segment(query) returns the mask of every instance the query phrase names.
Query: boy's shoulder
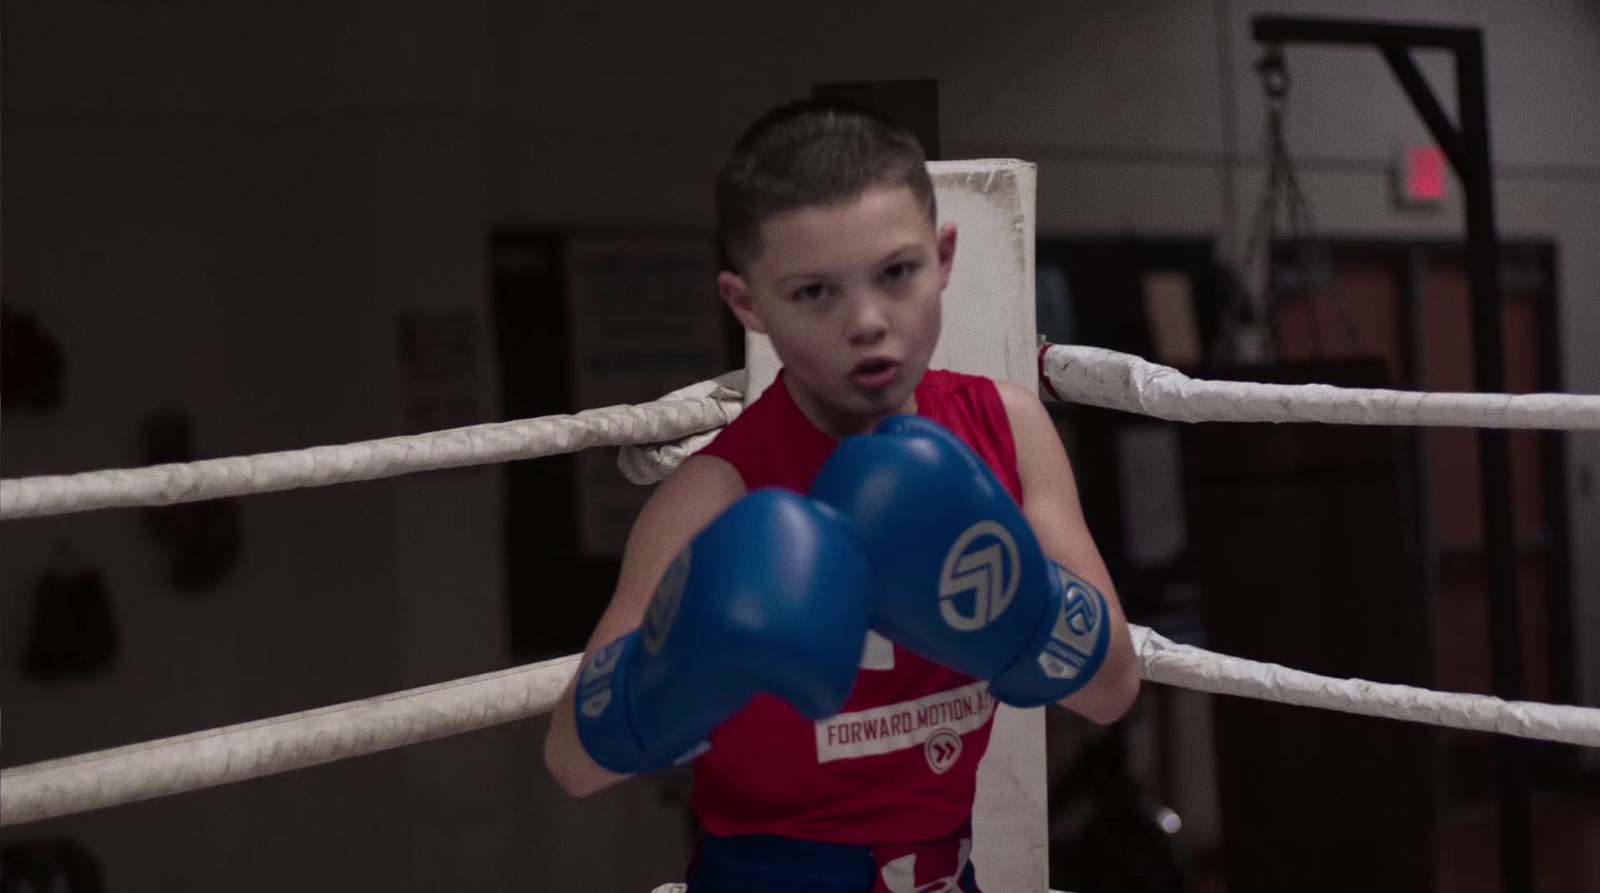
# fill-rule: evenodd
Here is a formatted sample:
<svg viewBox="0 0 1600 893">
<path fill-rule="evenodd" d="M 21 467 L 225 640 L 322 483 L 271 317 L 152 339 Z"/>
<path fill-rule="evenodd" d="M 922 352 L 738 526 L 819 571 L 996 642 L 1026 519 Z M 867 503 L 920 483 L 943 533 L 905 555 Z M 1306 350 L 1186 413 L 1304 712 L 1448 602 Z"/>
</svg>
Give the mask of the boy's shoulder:
<svg viewBox="0 0 1600 893">
<path fill-rule="evenodd" d="M 1005 379 L 996 379 L 981 375 L 964 373 L 942 369 L 928 369 L 919 387 L 937 391 L 956 392 L 995 393 L 1004 401 L 1029 401 L 1038 402 L 1037 396 L 1021 385 Z"/>
<path fill-rule="evenodd" d="M 955 404 L 980 409 L 996 406 L 1001 393 L 998 389 L 1000 383 L 984 376 L 964 373 L 942 369 L 928 369 L 917 386 L 918 403 L 924 406 Z"/>
<path fill-rule="evenodd" d="M 1045 436 L 1056 437 L 1054 422 L 1039 396 L 1024 386 L 1011 381 L 940 370 L 936 373 L 931 369 L 925 379 L 926 393 L 934 397 L 933 402 L 946 407 L 945 412 L 955 412 L 986 421 L 1008 442 L 1011 449 L 1025 452 L 1034 449 L 1038 439 Z"/>
<path fill-rule="evenodd" d="M 1003 412 L 1008 419 L 1014 417 L 1019 411 L 1027 412 L 1030 404 L 1039 405 L 1038 398 L 1022 386 L 1007 380 L 945 370 L 928 370 L 919 386 L 919 394 L 932 397 L 934 403 L 955 403 L 990 412 Z"/>
<path fill-rule="evenodd" d="M 1010 380 L 995 380 L 994 382 L 1000 399 L 1009 414 L 1014 417 L 1018 412 L 1031 413 L 1047 412 L 1038 394 Z"/>
<path fill-rule="evenodd" d="M 979 375 L 964 373 L 946 369 L 927 369 L 919 383 L 919 388 L 957 390 L 973 388 L 981 388 L 996 383 L 992 379 Z"/>
</svg>

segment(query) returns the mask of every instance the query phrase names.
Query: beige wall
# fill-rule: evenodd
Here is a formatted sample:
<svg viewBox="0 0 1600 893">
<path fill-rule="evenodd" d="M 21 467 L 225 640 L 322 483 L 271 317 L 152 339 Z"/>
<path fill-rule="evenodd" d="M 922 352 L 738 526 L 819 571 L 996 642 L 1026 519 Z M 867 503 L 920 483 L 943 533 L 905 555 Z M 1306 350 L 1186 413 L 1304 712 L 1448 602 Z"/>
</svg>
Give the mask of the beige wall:
<svg viewBox="0 0 1600 893">
<path fill-rule="evenodd" d="M 296 2 L 208 3 L 6 0 L 1 21 L 4 300 L 37 312 L 69 351 L 69 403 L 53 416 L 8 415 L 0 455 L 6 477 L 133 463 L 135 418 L 165 401 L 194 409 L 201 448 L 219 455 L 394 434 L 406 419 L 393 325 L 398 310 L 464 307 L 481 322 L 477 388 L 492 409 L 486 237 L 497 226 L 708 224 L 707 189 L 720 153 L 748 116 L 823 79 L 939 77 L 947 157 L 1015 156 L 1038 162 L 1041 233 L 1214 233 L 1230 247 L 1259 182 L 1260 106 L 1247 20 L 1261 8 L 1484 23 L 1487 29 L 1503 232 L 1559 242 L 1570 389 L 1600 392 L 1600 363 L 1586 341 L 1600 326 L 1600 116 L 1583 113 L 1600 93 L 1600 15 L 1584 0 L 1530 4 L 1437 1 L 952 3 L 768 5 L 741 3 Z M 241 500 L 246 549 L 237 575 L 203 600 L 170 592 L 136 511 L 9 523 L 0 537 L 1 688 L 8 765 L 336 702 L 505 665 L 498 468 Z M 657 787 L 643 782 L 578 805 L 555 795 L 539 763 L 537 722 L 289 775 L 5 832 L 0 840 L 70 832 L 97 850 L 116 889 L 642 889 L 682 861 L 683 831 Z M 1370 53 L 1296 49 L 1292 139 L 1325 232 L 1459 234 L 1456 208 L 1422 218 L 1389 209 L 1384 169 L 1390 145 L 1423 136 L 1401 93 Z M 116 671 L 96 682 L 41 688 L 19 680 L 14 656 L 33 576 L 61 536 L 107 570 L 124 640 Z M 1600 642 L 1600 551 L 1581 548 L 1600 531 L 1600 503 L 1582 494 L 1573 504 L 1584 622 Z M 1575 476 L 1600 464 L 1600 441 L 1577 438 Z"/>
</svg>

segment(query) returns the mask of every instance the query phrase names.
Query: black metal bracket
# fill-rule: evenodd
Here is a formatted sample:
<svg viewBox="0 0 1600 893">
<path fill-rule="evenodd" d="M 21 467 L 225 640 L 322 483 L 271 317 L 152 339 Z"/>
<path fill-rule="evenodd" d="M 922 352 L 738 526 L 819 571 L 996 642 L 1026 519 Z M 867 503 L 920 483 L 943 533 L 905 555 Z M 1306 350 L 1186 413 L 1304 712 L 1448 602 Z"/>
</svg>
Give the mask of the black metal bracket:
<svg viewBox="0 0 1600 893">
<path fill-rule="evenodd" d="M 1480 392 L 1505 391 L 1504 356 L 1499 278 L 1499 254 L 1488 124 L 1483 34 L 1481 29 L 1305 17 L 1259 16 L 1253 22 L 1253 37 L 1271 49 L 1290 43 L 1343 44 L 1379 50 L 1463 184 L 1476 385 Z M 1509 439 L 1507 431 L 1480 430 L 1484 544 L 1488 574 L 1495 694 L 1508 701 L 1521 698 L 1521 660 L 1518 622 Z M 1515 741 L 1503 738 L 1499 743 L 1501 864 L 1507 893 L 1526 893 L 1532 889 L 1531 842 L 1527 785 Z M 1460 123 L 1452 123 L 1414 62 L 1413 49 L 1445 49 L 1453 55 Z"/>
</svg>

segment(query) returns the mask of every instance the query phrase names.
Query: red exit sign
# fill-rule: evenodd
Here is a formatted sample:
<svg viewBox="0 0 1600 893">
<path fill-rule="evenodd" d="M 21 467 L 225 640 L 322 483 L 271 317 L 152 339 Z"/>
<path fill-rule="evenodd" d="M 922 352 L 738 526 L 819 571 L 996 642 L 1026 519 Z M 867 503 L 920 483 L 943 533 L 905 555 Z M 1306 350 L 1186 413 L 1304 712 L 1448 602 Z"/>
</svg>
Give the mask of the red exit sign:
<svg viewBox="0 0 1600 893">
<path fill-rule="evenodd" d="M 1442 204 L 1446 196 L 1449 171 L 1447 158 L 1439 147 L 1432 145 L 1412 145 L 1401 148 L 1396 159 L 1395 180 L 1397 198 L 1404 207 L 1433 207 Z"/>
</svg>

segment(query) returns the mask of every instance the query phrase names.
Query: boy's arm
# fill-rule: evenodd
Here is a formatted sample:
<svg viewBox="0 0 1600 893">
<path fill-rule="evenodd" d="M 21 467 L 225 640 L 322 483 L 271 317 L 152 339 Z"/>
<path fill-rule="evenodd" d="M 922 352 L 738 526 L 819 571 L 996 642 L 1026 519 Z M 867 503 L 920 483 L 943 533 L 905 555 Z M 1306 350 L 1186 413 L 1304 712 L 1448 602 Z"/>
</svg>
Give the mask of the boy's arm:
<svg viewBox="0 0 1600 893">
<path fill-rule="evenodd" d="M 692 456 L 659 486 L 647 502 L 635 522 L 626 545 L 615 593 L 587 643 L 584 656 L 638 628 L 659 580 L 674 557 L 706 526 L 746 493 L 742 478 L 730 463 L 712 456 Z M 545 763 L 560 786 L 574 796 L 590 795 L 626 777 L 601 768 L 587 755 L 577 734 L 573 712 L 574 686 L 570 683 L 553 712 L 544 750 Z"/>
<path fill-rule="evenodd" d="M 1139 691 L 1138 666 L 1126 620 L 1104 562 L 1084 520 L 1070 463 L 1049 414 L 1036 396 L 1014 383 L 999 381 L 997 385 L 1012 428 L 1024 497 L 1023 510 L 1046 556 L 1094 586 L 1104 595 L 1111 627 L 1108 650 L 1102 668 L 1086 686 L 1060 701 L 1061 705 L 1103 725 L 1119 719 L 1132 705 Z"/>
</svg>

